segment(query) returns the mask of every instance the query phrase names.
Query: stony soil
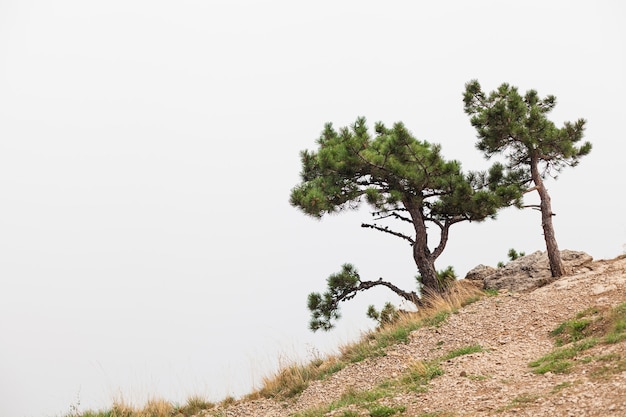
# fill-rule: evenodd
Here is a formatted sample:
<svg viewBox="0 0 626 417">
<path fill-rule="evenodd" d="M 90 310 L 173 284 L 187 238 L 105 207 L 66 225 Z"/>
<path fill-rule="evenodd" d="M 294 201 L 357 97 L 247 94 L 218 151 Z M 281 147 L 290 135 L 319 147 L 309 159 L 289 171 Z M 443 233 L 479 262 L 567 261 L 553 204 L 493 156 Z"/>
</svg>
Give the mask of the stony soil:
<svg viewBox="0 0 626 417">
<path fill-rule="evenodd" d="M 409 343 L 397 345 L 389 349 L 386 356 L 369 359 L 352 365 L 322 381 L 315 381 L 293 402 L 277 402 L 266 399 L 236 403 L 219 411 L 217 415 L 233 417 L 246 416 L 286 417 L 316 405 L 328 404 L 350 389 L 360 390 L 373 388 L 383 381 L 396 378 L 417 360 L 433 360 L 454 349 L 479 344 L 486 351 L 458 357 L 441 363 L 444 374 L 431 380 L 426 392 L 411 392 L 380 400 L 382 404 L 406 406 L 403 416 L 557 416 L 626 416 L 626 370 L 597 373 L 598 368 L 612 364 L 595 360 L 588 363 L 578 362 L 569 373 L 534 374 L 528 364 L 554 349 L 554 340 L 549 335 L 550 331 L 579 312 L 591 306 L 608 307 L 626 302 L 626 257 L 608 261 L 595 261 L 568 276 L 528 293 L 505 292 L 493 297 L 486 297 L 460 310 L 439 327 L 424 327 L 412 333 Z M 626 360 L 626 341 L 612 345 L 600 344 L 584 353 L 584 357 L 596 357 L 612 354 Z M 327 415 L 343 416 L 343 411 L 335 411 Z"/>
</svg>

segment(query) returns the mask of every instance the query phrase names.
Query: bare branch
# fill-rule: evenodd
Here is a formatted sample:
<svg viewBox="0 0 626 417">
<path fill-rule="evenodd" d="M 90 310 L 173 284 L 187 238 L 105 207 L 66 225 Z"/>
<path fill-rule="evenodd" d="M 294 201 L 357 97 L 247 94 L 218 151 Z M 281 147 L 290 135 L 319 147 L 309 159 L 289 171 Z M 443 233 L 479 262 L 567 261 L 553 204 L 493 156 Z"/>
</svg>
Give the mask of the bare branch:
<svg viewBox="0 0 626 417">
<path fill-rule="evenodd" d="M 363 223 L 362 222 L 361 227 L 366 228 L 370 228 L 399 237 L 408 241 L 412 245 L 414 245 L 415 241 L 410 237 L 404 234 L 391 230 L 387 227 L 381 227 L 374 224 L 369 224 Z"/>
<path fill-rule="evenodd" d="M 403 216 L 400 215 L 394 212 L 391 213 L 386 215 L 379 215 L 381 216 L 374 219 L 377 220 L 381 220 L 386 218 L 393 217 L 400 220 L 407 222 L 412 224 L 413 223 L 411 219 L 407 217 Z"/>
</svg>

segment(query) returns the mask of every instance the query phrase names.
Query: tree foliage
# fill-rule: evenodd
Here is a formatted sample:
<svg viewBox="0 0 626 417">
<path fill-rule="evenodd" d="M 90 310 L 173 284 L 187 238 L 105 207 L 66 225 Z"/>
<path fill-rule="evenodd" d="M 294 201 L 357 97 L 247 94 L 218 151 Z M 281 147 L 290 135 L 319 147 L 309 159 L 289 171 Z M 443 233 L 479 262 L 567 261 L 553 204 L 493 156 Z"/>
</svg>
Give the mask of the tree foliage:
<svg viewBox="0 0 626 417">
<path fill-rule="evenodd" d="M 542 225 L 553 277 L 563 276 L 564 270 L 553 229 L 551 200 L 543 181 L 548 176 L 556 177 L 564 167 L 577 165 L 582 157 L 592 150 L 589 141 L 579 145 L 584 133 L 586 121 L 580 118 L 575 122 L 566 122 L 559 128 L 547 117 L 556 105 L 556 97 L 549 95 L 542 99 L 535 90 L 529 90 L 522 97 L 517 88 L 504 83 L 496 90 L 488 94 L 484 93 L 478 81 L 472 80 L 466 84 L 464 96 L 465 112 L 471 116 L 471 124 L 476 128 L 478 140 L 476 146 L 489 158 L 495 155 L 504 155 L 507 161 L 506 167 L 509 177 L 515 177 L 526 192 L 537 190 L 541 202 L 540 206 L 525 206 L 539 209 L 542 214 Z"/>
<path fill-rule="evenodd" d="M 412 254 L 421 278 L 421 285 L 431 291 L 440 292 L 444 289 L 438 277 L 434 264 L 446 246 L 451 225 L 464 221 L 479 221 L 495 216 L 498 209 L 509 204 L 519 204 L 521 196 L 517 178 L 506 172 L 501 164 L 495 163 L 488 172 L 474 172 L 463 174 L 459 161 L 443 159 L 440 146 L 416 139 L 402 123 L 395 123 L 391 129 L 380 123 L 376 123 L 373 137 L 369 132 L 364 118 L 360 118 L 351 126 L 336 130 L 328 122 L 317 142 L 317 151 L 301 151 L 302 168 L 301 175 L 302 182 L 292 189 L 290 203 L 308 215 L 319 218 L 326 214 L 356 209 L 363 203 L 369 204 L 375 221 L 393 222 L 405 228 L 391 228 L 386 224 L 364 223 L 360 226 L 388 234 L 408 242 L 412 248 Z M 379 285 L 385 286 L 409 301 L 418 302 L 418 293 L 403 291 L 381 278 L 375 281 L 361 281 L 353 265 L 345 264 L 339 273 L 331 275 L 328 280 L 328 290 L 323 296 L 316 293 L 310 294 L 308 306 L 312 313 L 311 329 L 328 329 L 332 327 L 331 322 L 339 317 L 338 306 L 340 302 L 353 298 L 357 292 Z M 439 240 L 431 246 L 428 241 L 427 224 L 435 225 L 439 230 Z"/>
<path fill-rule="evenodd" d="M 373 304 L 368 307 L 366 315 L 370 318 L 374 320 L 378 323 L 378 328 L 381 328 L 385 326 L 393 323 L 397 321 L 400 317 L 400 312 L 391 302 L 386 302 L 381 311 L 377 311 Z"/>
</svg>

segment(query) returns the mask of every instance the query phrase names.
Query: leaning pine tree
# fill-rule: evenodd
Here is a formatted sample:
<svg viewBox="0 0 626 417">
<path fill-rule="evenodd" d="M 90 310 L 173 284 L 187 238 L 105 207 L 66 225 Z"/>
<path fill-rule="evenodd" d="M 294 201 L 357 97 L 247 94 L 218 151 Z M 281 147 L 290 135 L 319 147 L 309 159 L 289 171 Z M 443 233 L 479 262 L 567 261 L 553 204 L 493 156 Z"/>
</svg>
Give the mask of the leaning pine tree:
<svg viewBox="0 0 626 417">
<path fill-rule="evenodd" d="M 464 96 L 465 112 L 471 116 L 471 123 L 478 132 L 477 148 L 488 158 L 496 154 L 504 154 L 508 162 L 506 167 L 509 173 L 520 178 L 520 185 L 526 192 L 537 191 L 540 198 L 540 206 L 522 206 L 540 209 L 542 218 L 542 225 L 552 276 L 556 278 L 565 275 L 565 270 L 560 254 L 553 226 L 551 200 L 543 180 L 550 175 L 555 176 L 566 166 L 577 166 L 580 158 L 591 151 L 591 144 L 586 142 L 580 146 L 575 146 L 584 137 L 585 119 L 579 119 L 575 123 L 565 122 L 563 127 L 557 128 L 553 122 L 547 119 L 547 114 L 556 106 L 556 99 L 552 94 L 541 100 L 535 90 L 528 90 L 524 96 L 519 94 L 517 88 L 504 83 L 496 90 L 486 96 L 477 80 L 467 82 Z"/>
<path fill-rule="evenodd" d="M 486 173 L 462 173 L 459 161 L 446 161 L 441 155 L 439 146 L 416 140 L 401 122 L 388 129 L 381 123 L 376 124 L 374 138 L 370 135 L 364 118 L 360 118 L 351 126 L 336 131 L 330 123 L 326 125 L 318 141 L 319 148 L 315 152 L 301 151 L 302 182 L 291 191 L 290 203 L 309 215 L 319 218 L 328 213 L 357 208 L 362 201 L 369 204 L 376 221 L 393 221 L 408 227 L 408 233 L 375 223 L 362 223 L 362 227 L 373 229 L 408 242 L 412 248 L 412 255 L 417 267 L 422 291 L 441 293 L 446 285 L 438 277 L 434 262 L 442 253 L 448 240 L 449 229 L 453 224 L 465 221 L 480 221 L 494 216 L 500 207 L 520 203 L 521 193 L 515 178 L 505 175 L 503 166 L 497 163 Z M 406 292 L 386 280 L 362 281 L 355 267 L 346 263 L 340 272 L 331 275 L 327 280 L 328 289 L 324 294 L 310 293 L 308 305 L 312 315 L 310 326 L 312 330 L 331 330 L 334 320 L 339 318 L 339 303 L 353 298 L 358 292 L 377 286 L 385 286 L 401 297 L 416 304 L 420 304 L 420 296 L 414 291 Z M 427 228 L 429 222 L 439 229 L 439 242 L 433 247 L 429 246 Z"/>
</svg>

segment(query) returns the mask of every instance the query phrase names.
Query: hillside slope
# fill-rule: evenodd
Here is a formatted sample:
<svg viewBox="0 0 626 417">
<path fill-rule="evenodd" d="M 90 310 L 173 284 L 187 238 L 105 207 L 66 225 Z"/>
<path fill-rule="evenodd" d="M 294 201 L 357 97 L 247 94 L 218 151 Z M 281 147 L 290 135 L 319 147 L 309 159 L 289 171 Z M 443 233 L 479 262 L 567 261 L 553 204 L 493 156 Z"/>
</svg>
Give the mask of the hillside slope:
<svg viewBox="0 0 626 417">
<path fill-rule="evenodd" d="M 496 296 L 483 298 L 459 310 L 438 326 L 423 327 L 411 333 L 409 342 L 388 348 L 385 356 L 370 358 L 347 367 L 323 380 L 312 382 L 295 400 L 277 401 L 269 399 L 242 401 L 206 413 L 213 416 L 253 416 L 284 417 L 296 415 L 353 417 L 360 416 L 578 416 L 626 416 L 626 337 L 606 339 L 615 307 L 626 309 L 626 256 L 614 260 L 593 262 L 571 275 L 528 293 L 501 293 Z M 422 385 L 408 383 L 407 375 L 414 375 L 416 367 L 432 367 L 438 371 Z M 357 404 L 338 400 L 368 392 L 369 398 Z M 532 368 L 529 364 L 551 353 L 552 357 Z M 561 326 L 561 335 L 550 334 L 562 324 L 569 321 L 570 326 Z M 402 384 L 403 389 L 388 389 Z"/>
</svg>

